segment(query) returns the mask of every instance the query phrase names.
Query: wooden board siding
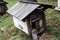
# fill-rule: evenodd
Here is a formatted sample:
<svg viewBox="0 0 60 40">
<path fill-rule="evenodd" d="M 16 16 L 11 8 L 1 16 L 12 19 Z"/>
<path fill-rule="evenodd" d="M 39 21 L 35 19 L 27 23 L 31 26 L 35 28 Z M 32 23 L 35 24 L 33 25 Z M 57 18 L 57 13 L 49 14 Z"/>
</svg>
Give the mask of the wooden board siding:
<svg viewBox="0 0 60 40">
<path fill-rule="evenodd" d="M 15 27 L 21 30 L 29 35 L 28 26 L 27 27 L 27 22 L 19 21 L 17 18 L 13 17 L 13 20 Z"/>
</svg>

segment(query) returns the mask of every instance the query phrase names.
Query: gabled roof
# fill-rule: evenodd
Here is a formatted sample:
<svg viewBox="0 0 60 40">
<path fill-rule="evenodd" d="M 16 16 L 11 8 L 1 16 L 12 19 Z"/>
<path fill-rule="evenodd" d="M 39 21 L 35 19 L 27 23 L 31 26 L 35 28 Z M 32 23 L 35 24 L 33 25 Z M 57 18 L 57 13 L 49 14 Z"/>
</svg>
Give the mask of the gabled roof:
<svg viewBox="0 0 60 40">
<path fill-rule="evenodd" d="M 24 19 L 26 16 L 27 16 L 38 7 L 40 6 L 36 4 L 31 4 L 19 2 L 17 3 L 11 8 L 7 11 L 7 12 L 20 20 Z"/>
</svg>

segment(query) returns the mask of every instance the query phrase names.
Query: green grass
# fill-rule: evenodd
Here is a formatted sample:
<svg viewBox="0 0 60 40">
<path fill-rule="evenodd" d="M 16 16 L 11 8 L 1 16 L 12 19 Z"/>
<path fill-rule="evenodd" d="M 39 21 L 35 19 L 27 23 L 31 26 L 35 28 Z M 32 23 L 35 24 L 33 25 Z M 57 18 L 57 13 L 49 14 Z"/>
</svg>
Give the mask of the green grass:
<svg viewBox="0 0 60 40">
<path fill-rule="evenodd" d="M 6 27 L 7 28 L 12 26 L 13 25 L 12 16 L 7 13 L 1 17 L 0 15 L 0 27 Z M 18 0 L 4 0 L 9 3 L 7 4 L 8 8 L 12 7 L 17 1 Z"/>
<path fill-rule="evenodd" d="M 9 3 L 7 4 L 8 8 L 12 7 L 17 1 L 18 3 L 18 0 L 4 0 Z"/>
<path fill-rule="evenodd" d="M 12 16 L 7 13 L 5 15 L 1 16 L 0 17 L 0 40 L 32 40 L 32 38 L 19 30 L 20 29 L 15 28 L 13 24 Z M 45 11 L 46 15 L 47 26 L 49 27 L 47 27 L 48 29 L 47 33 L 50 35 L 51 35 L 51 39 L 49 40 L 60 40 L 60 12 L 56 11 L 53 9 L 49 9 Z M 4 0 L 9 3 L 7 4 L 8 8 L 10 8 L 17 2 L 19 1 L 17 0 Z M 46 3 L 52 4 L 56 6 L 57 3 L 56 0 L 39 0 L 39 1 Z M 47 1 L 48 1 L 49 2 L 47 2 Z"/>
<path fill-rule="evenodd" d="M 53 36 L 51 40 L 56 38 L 56 40 L 60 40 L 60 15 L 59 17 L 60 13 L 60 12 L 58 12 L 54 10 L 49 9 L 46 13 L 46 17 L 48 29 L 48 33 Z"/>
<path fill-rule="evenodd" d="M 1 27 L 3 27 L 8 28 L 12 26 L 13 24 L 12 17 L 10 17 L 8 16 L 10 15 L 6 16 L 2 18 L 1 17 L 0 23 L 1 21 L 0 26 Z"/>
</svg>

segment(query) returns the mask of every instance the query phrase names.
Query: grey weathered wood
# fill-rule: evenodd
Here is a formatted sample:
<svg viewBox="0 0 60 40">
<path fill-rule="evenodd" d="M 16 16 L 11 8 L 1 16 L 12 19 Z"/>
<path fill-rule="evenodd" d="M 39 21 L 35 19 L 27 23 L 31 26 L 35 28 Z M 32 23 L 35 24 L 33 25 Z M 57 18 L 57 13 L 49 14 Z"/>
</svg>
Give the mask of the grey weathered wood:
<svg viewBox="0 0 60 40">
<path fill-rule="evenodd" d="M 14 16 L 20 20 L 24 19 L 26 16 L 27 16 L 38 7 L 41 5 L 31 4 L 30 4 L 19 2 L 17 4 L 7 11 L 9 13 Z"/>
<path fill-rule="evenodd" d="M 38 38 L 36 29 L 34 29 L 33 28 L 32 33 L 33 40 L 37 40 Z"/>
</svg>

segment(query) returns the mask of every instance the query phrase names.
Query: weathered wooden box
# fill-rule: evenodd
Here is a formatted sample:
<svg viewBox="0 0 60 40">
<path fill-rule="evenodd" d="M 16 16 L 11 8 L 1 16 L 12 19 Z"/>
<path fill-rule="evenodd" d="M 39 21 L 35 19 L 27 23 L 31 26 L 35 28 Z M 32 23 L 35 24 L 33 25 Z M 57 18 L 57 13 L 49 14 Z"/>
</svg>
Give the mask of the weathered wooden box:
<svg viewBox="0 0 60 40">
<path fill-rule="evenodd" d="M 15 27 L 18 27 L 16 28 L 20 29 L 29 35 L 30 35 L 34 38 L 32 39 L 35 40 L 39 39 L 40 36 L 44 34 L 47 29 L 46 24 L 45 15 L 44 11 L 49 8 L 53 8 L 51 9 L 55 8 L 51 5 L 43 3 L 40 3 L 28 1 L 27 2 L 19 1 L 21 2 L 17 2 L 12 8 L 10 8 L 7 12 L 13 16 L 13 20 Z"/>
<path fill-rule="evenodd" d="M 7 10 L 7 5 L 6 4 L 8 3 L 2 0 L 0 0 L 0 14 L 3 15 Z"/>
<path fill-rule="evenodd" d="M 38 7 L 39 7 L 39 5 L 33 4 L 21 3 L 19 2 L 15 4 L 12 8 L 7 11 L 9 13 L 12 15 L 13 15 L 13 21 L 15 26 L 19 29 L 20 29 L 25 32 L 25 33 L 30 34 L 29 29 L 30 29 L 31 31 L 30 26 L 28 28 L 28 24 L 29 25 L 31 25 L 27 23 L 27 20 L 23 21 L 23 19 L 27 17 L 29 15 Z M 29 22 L 29 21 L 28 20 L 28 22 Z"/>
</svg>

